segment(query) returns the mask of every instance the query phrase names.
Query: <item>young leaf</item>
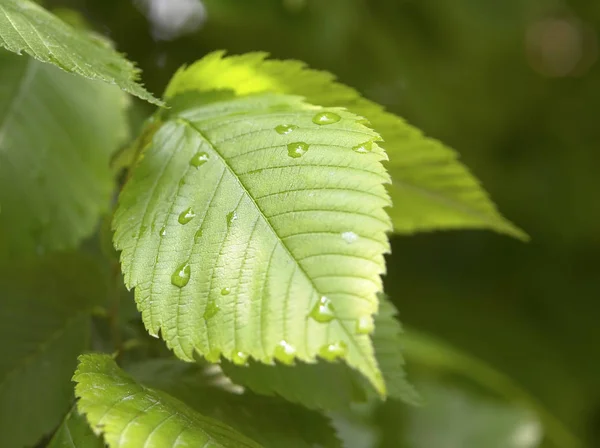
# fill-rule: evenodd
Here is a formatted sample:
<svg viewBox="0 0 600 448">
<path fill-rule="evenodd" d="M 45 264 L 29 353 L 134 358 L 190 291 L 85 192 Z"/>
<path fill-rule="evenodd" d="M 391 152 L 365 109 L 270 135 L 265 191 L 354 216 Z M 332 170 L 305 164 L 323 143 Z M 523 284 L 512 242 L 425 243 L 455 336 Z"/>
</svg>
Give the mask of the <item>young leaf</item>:
<svg viewBox="0 0 600 448">
<path fill-rule="evenodd" d="M 112 49 L 103 39 L 92 34 L 73 28 L 31 0 L 0 0 L 0 46 L 15 53 L 25 52 L 39 61 L 52 64 L 68 72 L 80 75 L 87 78 L 117 85 L 125 91 L 154 104 L 161 105 L 161 101 L 155 98 L 138 83 L 139 72 L 132 63 Z"/>
<path fill-rule="evenodd" d="M 191 409 L 180 401 L 166 394 L 141 385 L 120 369 L 112 358 L 106 355 L 80 355 L 79 367 L 74 376 L 79 411 L 85 415 L 95 433 L 102 434 L 109 447 L 135 448 L 143 446 L 165 448 L 179 446 L 209 446 L 217 448 L 257 448 L 261 446 L 219 421 L 204 416 Z"/>
<path fill-rule="evenodd" d="M 101 438 L 95 435 L 92 431 L 84 416 L 78 413 L 74 408 L 66 417 L 63 422 L 54 435 L 47 448 L 104 448 L 104 444 Z"/>
<path fill-rule="evenodd" d="M 224 52 L 214 52 L 189 67 L 180 69 L 166 89 L 166 98 L 188 91 L 206 91 L 216 89 L 231 89 L 240 94 L 263 92 L 274 92 L 301 95 L 309 102 L 327 107 L 345 107 L 369 120 L 385 141 L 385 147 L 390 159 L 388 168 L 393 180 L 389 189 L 394 205 L 390 212 L 395 232 L 400 233 L 457 228 L 488 228 L 520 238 L 527 238 L 523 232 L 501 216 L 487 194 L 466 167 L 458 161 L 456 153 L 439 142 L 425 137 L 416 129 L 397 116 L 387 112 L 379 105 L 363 98 L 353 89 L 337 82 L 330 73 L 308 69 L 302 62 L 290 61 L 265 60 L 267 55 L 263 53 L 252 53 L 240 56 L 224 57 Z"/>
<path fill-rule="evenodd" d="M 6 259 L 75 246 L 82 238 L 90 234 L 96 225 L 100 214 L 108 208 L 114 180 L 109 167 L 110 156 L 127 137 L 126 106 L 126 95 L 117 88 L 65 73 L 54 67 L 26 57 L 21 57 L 0 49 L 0 258 Z"/>
<path fill-rule="evenodd" d="M 316 446 L 332 448 L 341 446 L 327 418 L 320 414 L 277 398 L 256 396 L 250 392 L 229 392 L 219 385 L 227 380 L 222 373 L 212 371 L 214 366 L 204 369 L 198 365 L 175 360 L 162 359 L 140 362 L 127 368 L 133 377 L 142 383 L 166 392 L 179 399 L 200 413 L 209 417 L 217 418 L 237 430 L 247 435 L 267 448 L 310 448 Z"/>
<path fill-rule="evenodd" d="M 3 342 L 0 351 L 0 447 L 32 446 L 43 436 L 54 429 L 68 410 L 73 400 L 71 377 L 77 362 L 77 357 L 83 350 L 87 349 L 91 308 L 104 298 L 105 292 L 96 266 L 88 260 L 76 255 L 61 255 L 39 261 L 34 265 L 21 265 L 3 266 L 0 270 L 0 322 L 0 338 Z"/>
<path fill-rule="evenodd" d="M 299 364 L 292 366 L 279 365 L 271 366 L 254 363 L 247 367 L 242 367 L 227 363 L 223 363 L 223 371 L 236 383 L 248 387 L 258 393 L 266 395 L 278 395 L 289 401 L 302 404 L 310 409 L 337 410 L 346 409 L 354 401 L 362 401 L 373 394 L 373 389 L 357 374 L 341 364 L 332 364 L 320 363 L 315 365 Z M 407 381 L 403 366 L 402 339 L 402 329 L 396 317 L 396 311 L 392 303 L 386 298 L 381 298 L 379 313 L 375 316 L 374 323 L 375 330 L 372 337 L 376 358 L 386 384 L 389 398 L 398 399 L 410 404 L 416 404 L 420 402 L 419 396 Z"/>
<path fill-rule="evenodd" d="M 389 179 L 380 162 L 386 156 L 375 142 L 379 135 L 357 122 L 360 118 L 339 109 L 324 109 L 306 104 L 296 97 L 267 94 L 217 99 L 213 93 L 208 104 L 196 97 L 196 103 L 167 120 L 154 135 L 121 194 L 114 220 L 116 247 L 122 251 L 121 259 L 127 286 L 136 288 L 136 297 L 149 333 L 157 335 L 159 331 L 178 357 L 192 361 L 196 352 L 215 362 L 221 356 L 243 365 L 249 357 L 270 364 L 276 358 L 289 363 L 295 358 L 314 363 L 318 355 L 328 360 L 343 359 L 370 379 L 380 393 L 384 393 L 384 383 L 377 367 L 369 335 L 357 332 L 357 322 L 376 313 L 385 264 L 383 254 L 390 249 L 386 234 L 392 226 L 383 208 L 390 203 L 383 184 Z M 372 151 L 366 154 L 352 149 L 372 141 Z"/>
</svg>

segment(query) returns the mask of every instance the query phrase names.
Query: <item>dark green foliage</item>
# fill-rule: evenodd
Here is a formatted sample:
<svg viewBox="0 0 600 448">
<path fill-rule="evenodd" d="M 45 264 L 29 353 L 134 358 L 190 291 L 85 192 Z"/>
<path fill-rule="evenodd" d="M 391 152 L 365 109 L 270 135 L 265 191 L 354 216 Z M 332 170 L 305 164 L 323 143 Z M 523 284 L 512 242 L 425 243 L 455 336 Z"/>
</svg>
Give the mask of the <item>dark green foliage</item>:
<svg viewBox="0 0 600 448">
<path fill-rule="evenodd" d="M 223 447 L 577 448 L 597 445 L 600 365 L 597 346 L 599 224 L 596 133 L 598 8 L 582 0 L 486 1 L 235 0 L 0 0 L 0 337 L 0 446 L 67 448 L 196 446 Z M 480 176 L 505 213 L 530 233 L 533 243 L 525 244 L 497 233 L 528 240 L 524 231 L 502 216 L 475 176 Z M 160 101 L 142 87 L 140 66 L 150 91 L 165 93 Z M 496 232 L 437 232 L 458 229 L 487 229 Z"/>
</svg>

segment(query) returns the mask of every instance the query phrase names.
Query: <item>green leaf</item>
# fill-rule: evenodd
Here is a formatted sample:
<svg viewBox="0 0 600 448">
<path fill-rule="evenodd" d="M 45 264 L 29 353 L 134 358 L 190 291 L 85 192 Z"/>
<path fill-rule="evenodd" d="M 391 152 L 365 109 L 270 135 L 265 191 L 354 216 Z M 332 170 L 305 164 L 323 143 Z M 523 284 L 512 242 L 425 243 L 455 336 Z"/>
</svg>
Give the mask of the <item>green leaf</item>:
<svg viewBox="0 0 600 448">
<path fill-rule="evenodd" d="M 111 47 L 104 39 L 91 33 L 73 28 L 31 0 L 0 0 L 0 46 L 20 55 L 22 51 L 42 62 L 53 64 L 68 72 L 91 79 L 117 85 L 125 91 L 154 104 L 161 105 L 161 101 L 155 98 L 138 83 L 139 72 L 132 63 L 115 51 Z"/>
<path fill-rule="evenodd" d="M 412 385 L 408 383 L 404 369 L 404 355 L 403 330 L 397 318 L 397 311 L 391 301 L 387 297 L 380 300 L 380 307 L 378 315 L 375 318 L 375 331 L 373 335 L 373 342 L 377 360 L 387 386 L 388 394 L 389 398 L 401 400 L 411 404 L 416 404 L 420 403 L 420 398 Z"/>
<path fill-rule="evenodd" d="M 517 406 L 478 397 L 456 388 L 452 388 L 431 382 L 419 383 L 419 388 L 427 405 L 420 407 L 412 408 L 408 414 L 404 437 L 409 448 L 482 448 L 534 448 L 540 445 L 542 434 L 542 427 L 531 411 Z"/>
<path fill-rule="evenodd" d="M 425 448 L 535 448 L 540 446 L 543 435 L 543 429 L 536 415 L 524 406 L 506 402 L 463 388 L 459 388 L 430 378 L 421 380 L 417 383 L 426 404 L 420 407 L 400 408 L 394 403 L 387 403 L 375 412 L 371 419 L 381 435 L 380 447 Z"/>
<path fill-rule="evenodd" d="M 423 136 L 421 132 L 393 114 L 387 112 L 379 105 L 363 98 L 354 89 L 334 81 L 334 76 L 328 73 L 309 69 L 301 62 L 289 61 L 265 60 L 267 55 L 263 53 L 252 53 L 240 56 L 224 57 L 224 52 L 214 52 L 188 68 L 184 67 L 178 71 L 167 88 L 166 98 L 188 91 L 206 91 L 216 89 L 232 89 L 238 94 L 272 92 L 301 95 L 309 102 L 327 107 L 343 107 L 368 119 L 385 141 L 385 147 L 390 159 L 388 168 L 393 180 L 389 189 L 394 205 L 390 212 L 395 232 L 399 233 L 458 228 L 488 228 L 520 238 L 527 238 L 523 232 L 501 216 L 487 194 L 466 167 L 457 160 L 457 154 L 437 141 Z"/>
<path fill-rule="evenodd" d="M 340 444 L 327 418 L 317 413 L 275 398 L 258 396 L 248 392 L 241 393 L 237 388 L 228 393 L 227 389 L 232 389 L 216 365 L 203 369 L 197 364 L 184 363 L 180 361 L 162 359 L 145 361 L 132 365 L 128 370 L 137 380 L 152 387 L 160 389 L 181 400 L 189 406 L 204 415 L 218 419 L 250 437 L 268 448 L 310 448 L 315 446 L 339 448 Z"/>
<path fill-rule="evenodd" d="M 204 105 L 198 97 L 196 104 L 171 117 L 157 130 L 122 192 L 114 218 L 115 246 L 122 251 L 121 259 L 127 287 L 136 287 L 136 297 L 149 333 L 162 336 L 179 358 L 192 361 L 196 352 L 215 362 L 221 356 L 243 365 L 249 357 L 270 364 L 274 360 L 315 362 L 317 355 L 329 360 L 343 359 L 363 373 L 383 395 L 385 388 L 368 335 L 358 332 L 357 323 L 375 313 L 385 265 L 383 254 L 390 249 L 386 234 L 391 224 L 383 208 L 390 203 L 383 184 L 389 179 L 380 161 L 386 155 L 374 142 L 370 153 L 361 153 L 351 149 L 379 138 L 375 132 L 357 122 L 359 118 L 345 111 L 311 106 L 292 96 L 264 94 L 218 100 L 213 93 Z M 333 122 L 327 125 L 314 124 L 322 116 Z"/>
<path fill-rule="evenodd" d="M 324 410 L 337 410 L 345 408 L 354 401 L 363 401 L 366 397 L 362 384 L 347 366 L 340 364 L 325 363 L 309 364 L 299 362 L 292 366 L 279 364 L 275 365 L 268 365 L 252 362 L 247 366 L 237 366 L 228 362 L 222 362 L 223 372 L 235 383 L 244 386 L 261 395 L 274 396 L 279 396 L 293 403 L 301 404 L 309 409 Z"/>
<path fill-rule="evenodd" d="M 74 409 L 66 415 L 66 417 L 50 442 L 47 448 L 102 448 L 105 446 L 101 439 L 93 433 L 85 418 Z"/>
<path fill-rule="evenodd" d="M 373 389 L 357 374 L 341 364 L 320 363 L 311 365 L 302 363 L 292 366 L 278 364 L 274 366 L 253 363 L 248 367 L 237 366 L 230 363 L 223 363 L 223 371 L 236 383 L 248 387 L 258 393 L 266 395 L 278 395 L 289 401 L 302 404 L 310 409 L 338 410 L 347 408 L 354 401 L 360 402 L 373 395 Z M 374 320 L 375 331 L 372 337 L 376 358 L 386 384 L 389 398 L 398 399 L 410 404 L 419 404 L 420 400 L 416 392 L 406 379 L 402 348 L 402 329 L 396 317 L 396 311 L 392 303 L 386 298 L 381 298 L 379 311 Z"/>
<path fill-rule="evenodd" d="M 231 448 L 251 447 L 256 448 L 261 446 L 219 421 L 206 417 L 191 409 L 180 401 L 162 392 L 148 388 L 140 384 L 120 369 L 112 358 L 106 355 L 92 354 L 80 356 L 79 366 L 73 379 L 77 384 L 75 389 L 78 399 L 78 410 L 85 415 L 95 433 L 102 434 L 109 447 L 136 448 L 143 446 L 149 447 L 204 446 Z"/>
<path fill-rule="evenodd" d="M 114 184 L 109 165 L 110 156 L 123 142 L 127 135 L 126 113 L 127 97 L 117 88 L 65 73 L 54 67 L 27 57 L 22 57 L 0 50 L 0 258 L 8 259 L 48 251 L 73 247 L 83 238 L 92 233 L 102 212 L 108 209 Z"/>
<path fill-rule="evenodd" d="M 518 384 L 511 378 L 482 361 L 430 335 L 409 330 L 404 338 L 405 354 L 411 366 L 419 366 L 424 369 L 448 375 L 459 375 L 470 379 L 474 384 L 522 407 L 531 409 L 539 418 L 544 427 L 549 443 L 553 446 L 559 447 L 580 448 L 584 444 L 555 415 L 532 395 Z"/>
<path fill-rule="evenodd" d="M 61 255 L 46 259 L 31 265 L 3 266 L 0 272 L 0 294 L 2 298 L 0 308 L 0 338 L 3 342 L 0 352 L 0 447 L 17 447 L 34 445 L 43 435 L 53 430 L 71 406 L 73 399 L 71 377 L 76 365 L 77 357 L 88 345 L 91 308 L 102 300 L 105 293 L 96 266 L 86 259 L 76 255 Z"/>
</svg>

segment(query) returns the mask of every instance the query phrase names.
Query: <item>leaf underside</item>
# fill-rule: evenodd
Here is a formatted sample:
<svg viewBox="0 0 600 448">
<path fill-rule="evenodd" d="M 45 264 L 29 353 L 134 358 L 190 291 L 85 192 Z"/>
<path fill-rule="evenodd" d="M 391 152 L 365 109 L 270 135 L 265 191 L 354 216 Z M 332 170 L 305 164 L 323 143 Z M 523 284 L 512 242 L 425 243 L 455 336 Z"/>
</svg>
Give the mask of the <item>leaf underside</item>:
<svg viewBox="0 0 600 448">
<path fill-rule="evenodd" d="M 126 113 L 126 95 L 117 88 L 65 73 L 50 65 L 41 63 L 29 57 L 21 57 L 0 49 L 0 258 L 7 259 L 48 251 L 72 247 L 94 230 L 100 214 L 108 208 L 113 187 L 113 178 L 109 168 L 109 158 L 127 136 Z"/>
<path fill-rule="evenodd" d="M 113 359 L 106 355 L 81 355 L 78 369 L 72 379 L 77 383 L 75 387 L 79 411 L 85 415 L 95 433 L 102 434 L 109 447 L 136 448 L 143 446 L 149 448 L 165 448 L 179 446 L 237 448 L 247 447 L 258 448 L 259 445 L 226 425 L 202 415 L 188 407 L 182 402 L 164 393 L 146 387 L 138 383 L 118 367 Z"/>
<path fill-rule="evenodd" d="M 248 367 L 237 366 L 230 363 L 223 363 L 223 370 L 235 383 L 245 386 L 262 395 L 278 395 L 289 401 L 301 404 L 309 408 L 331 411 L 348 409 L 350 403 L 363 401 L 374 395 L 372 387 L 359 375 L 344 365 L 327 363 L 309 364 L 298 363 L 293 366 L 279 365 L 271 366 L 253 363 Z M 399 322 L 396 318 L 396 311 L 392 303 L 385 297 L 380 299 L 379 313 L 374 318 L 375 330 L 372 337 L 376 358 L 387 387 L 388 398 L 400 400 L 409 404 L 420 404 L 420 399 L 414 388 L 407 382 L 405 374 L 402 347 L 402 330 Z"/>
<path fill-rule="evenodd" d="M 360 118 L 342 110 L 326 110 L 306 104 L 297 97 L 267 94 L 216 100 L 211 94 L 210 102 L 187 106 L 164 122 L 144 151 L 120 197 L 114 220 L 116 248 L 122 250 L 121 260 L 127 286 L 136 288 L 136 299 L 148 331 L 156 336 L 159 332 L 178 357 L 192 361 L 195 351 L 216 362 L 220 356 L 243 365 L 249 357 L 268 364 L 274 360 L 315 362 L 317 355 L 329 360 L 341 358 L 360 371 L 384 394 L 385 387 L 375 360 L 369 334 L 357 330 L 357 323 L 369 321 L 378 308 L 377 294 L 382 288 L 380 275 L 386 270 L 383 254 L 390 249 L 386 234 L 392 226 L 384 208 L 390 204 L 384 185 L 389 179 L 380 162 L 386 155 L 376 144 L 380 136 L 358 122 Z M 324 113 L 339 118 L 334 124 L 318 125 L 312 120 Z M 371 152 L 356 152 L 368 142 Z M 292 131 L 282 132 L 281 125 L 292 125 Z"/>
<path fill-rule="evenodd" d="M 114 50 L 100 37 L 72 28 L 31 0 L 0 0 L 0 46 L 12 52 L 20 54 L 24 52 L 42 62 L 53 64 L 68 72 L 92 79 L 118 85 L 121 89 L 151 103 L 162 105 L 161 101 L 155 98 L 138 83 L 139 72 L 133 64 Z"/>
<path fill-rule="evenodd" d="M 224 57 L 224 52 L 220 51 L 211 54 L 187 68 L 183 67 L 173 78 L 166 91 L 166 98 L 188 91 L 206 91 L 216 89 L 232 89 L 238 94 L 272 92 L 299 95 L 305 98 L 308 102 L 326 107 L 345 107 L 350 111 L 367 118 L 385 142 L 384 146 L 390 159 L 387 167 L 392 178 L 392 184 L 388 187 L 394 206 L 390 211 L 395 233 L 401 233 L 460 228 L 487 228 L 523 239 L 527 238 L 524 232 L 502 217 L 477 180 L 459 160 L 457 153 L 436 140 L 425 137 L 420 131 L 393 114 L 386 112 L 382 106 L 363 98 L 353 89 L 335 81 L 335 77 L 329 73 L 308 69 L 303 62 L 289 61 L 265 60 L 267 53 L 251 53 L 240 56 Z"/>
</svg>

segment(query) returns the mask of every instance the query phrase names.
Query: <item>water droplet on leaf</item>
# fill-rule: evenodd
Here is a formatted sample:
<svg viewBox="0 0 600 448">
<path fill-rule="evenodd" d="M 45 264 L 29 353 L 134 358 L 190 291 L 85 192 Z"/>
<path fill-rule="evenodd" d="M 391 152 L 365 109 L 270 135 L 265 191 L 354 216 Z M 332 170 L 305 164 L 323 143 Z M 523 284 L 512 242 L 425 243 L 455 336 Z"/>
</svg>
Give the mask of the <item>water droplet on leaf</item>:
<svg viewBox="0 0 600 448">
<path fill-rule="evenodd" d="M 202 237 L 203 233 L 202 229 L 201 228 L 197 230 L 194 236 L 195 241 L 196 240 Z"/>
<path fill-rule="evenodd" d="M 175 286 L 181 288 L 185 287 L 188 283 L 190 279 L 191 275 L 191 268 L 188 263 L 184 263 L 178 267 L 176 271 L 172 274 L 171 279 L 171 283 Z"/>
<path fill-rule="evenodd" d="M 274 356 L 280 361 L 285 364 L 292 365 L 296 354 L 296 348 L 285 340 L 281 340 L 274 350 Z"/>
<path fill-rule="evenodd" d="M 166 226 L 163 226 L 160 231 L 160 233 L 159 233 L 161 237 L 162 237 L 166 236 L 167 232 L 166 231 Z"/>
<path fill-rule="evenodd" d="M 312 309 L 308 315 L 316 321 L 321 323 L 325 323 L 329 322 L 335 318 L 335 312 L 333 304 L 331 300 L 325 296 L 322 296 Z"/>
<path fill-rule="evenodd" d="M 178 222 L 183 225 L 184 225 L 190 222 L 196 215 L 192 209 L 193 208 L 189 208 L 185 210 L 179 215 Z"/>
<path fill-rule="evenodd" d="M 249 356 L 246 352 L 240 351 L 234 351 L 232 355 L 232 360 L 234 364 L 239 365 L 244 365 L 247 363 Z"/>
<path fill-rule="evenodd" d="M 232 225 L 234 221 L 236 221 L 238 218 L 237 213 L 234 211 L 233 211 L 227 214 L 227 223 L 228 225 Z"/>
<path fill-rule="evenodd" d="M 207 320 L 211 318 L 217 314 L 220 310 L 220 306 L 213 300 L 211 300 L 207 305 L 204 312 L 203 317 Z"/>
<path fill-rule="evenodd" d="M 347 352 L 347 345 L 343 341 L 339 341 L 331 344 L 327 344 L 322 347 L 319 351 L 319 355 L 323 358 L 330 361 L 334 361 L 335 359 L 340 358 L 345 356 Z"/>
<path fill-rule="evenodd" d="M 298 158 L 305 154 L 308 150 L 309 149 L 309 145 L 303 142 L 295 142 L 287 145 L 288 152 L 288 156 L 294 158 Z"/>
<path fill-rule="evenodd" d="M 197 152 L 192 158 L 189 163 L 197 168 L 198 168 L 204 164 L 209 160 L 209 155 L 205 152 Z"/>
<path fill-rule="evenodd" d="M 277 133 L 281 135 L 285 135 L 289 134 L 295 130 L 298 129 L 298 126 L 291 124 L 289 125 L 279 125 L 274 128 Z"/>
<path fill-rule="evenodd" d="M 372 151 L 372 147 L 373 143 L 372 141 L 368 141 L 368 142 L 363 143 L 353 147 L 353 150 L 358 153 L 367 153 Z"/>
<path fill-rule="evenodd" d="M 343 232 L 341 235 L 345 242 L 349 244 L 356 242 L 358 239 L 359 238 L 357 234 L 351 231 L 346 231 L 348 232 Z"/>
<path fill-rule="evenodd" d="M 225 287 L 221 289 L 221 294 L 225 296 L 225 295 L 229 295 L 231 291 L 231 289 L 229 287 Z"/>
<path fill-rule="evenodd" d="M 356 325 L 356 333 L 359 334 L 369 334 L 373 332 L 374 328 L 374 324 L 373 320 L 371 316 L 362 316 L 357 320 Z"/>
<path fill-rule="evenodd" d="M 320 125 L 327 125 L 335 123 L 340 121 L 342 119 L 339 115 L 332 112 L 321 112 L 317 114 L 312 119 L 313 123 Z"/>
</svg>

